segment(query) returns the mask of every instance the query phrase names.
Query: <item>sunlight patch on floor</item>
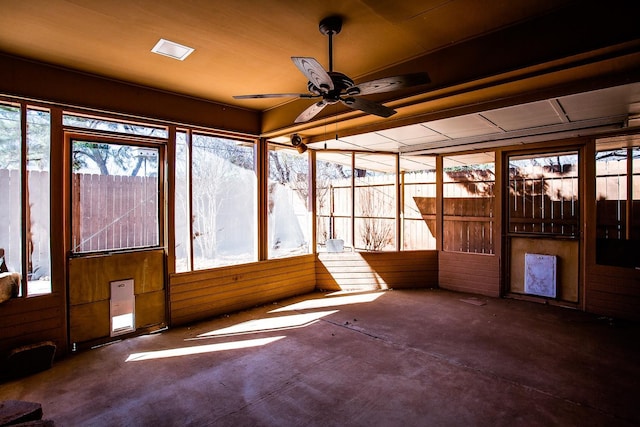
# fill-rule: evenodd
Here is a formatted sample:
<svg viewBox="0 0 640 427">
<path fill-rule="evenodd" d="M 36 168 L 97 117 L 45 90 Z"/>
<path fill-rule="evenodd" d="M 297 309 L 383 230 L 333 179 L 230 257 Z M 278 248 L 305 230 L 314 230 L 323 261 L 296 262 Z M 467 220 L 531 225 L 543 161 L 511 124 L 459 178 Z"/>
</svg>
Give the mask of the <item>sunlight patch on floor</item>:
<svg viewBox="0 0 640 427">
<path fill-rule="evenodd" d="M 143 361 L 147 360 L 167 358 L 200 354 L 207 353 L 230 350 L 249 348 L 263 346 L 285 338 L 285 336 L 272 337 L 256 339 L 213 344 L 197 346 L 190 346 L 178 348 L 155 351 L 136 353 L 131 354 L 126 360 L 126 362 Z"/>
<path fill-rule="evenodd" d="M 208 332 L 198 335 L 198 338 L 202 338 L 218 336 L 226 336 L 262 332 L 277 331 L 307 326 L 323 317 L 337 313 L 339 310 L 333 310 L 329 311 L 325 311 L 292 315 L 255 319 L 244 322 L 228 327 Z"/>
<path fill-rule="evenodd" d="M 270 311 L 270 313 L 274 313 L 286 311 L 305 310 L 330 307 L 372 302 L 384 294 L 383 292 L 372 293 L 338 296 L 328 298 L 310 299 L 296 303 Z"/>
</svg>

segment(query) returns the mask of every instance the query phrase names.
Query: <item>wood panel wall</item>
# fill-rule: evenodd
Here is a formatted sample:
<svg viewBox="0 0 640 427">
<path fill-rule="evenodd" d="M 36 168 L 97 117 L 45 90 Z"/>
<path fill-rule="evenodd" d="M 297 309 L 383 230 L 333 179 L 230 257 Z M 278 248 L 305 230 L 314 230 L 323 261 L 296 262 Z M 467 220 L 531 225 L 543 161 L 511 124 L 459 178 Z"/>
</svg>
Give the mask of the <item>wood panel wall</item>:
<svg viewBox="0 0 640 427">
<path fill-rule="evenodd" d="M 361 252 L 321 253 L 317 254 L 316 263 L 316 288 L 323 290 L 368 290 L 414 288 L 435 288 L 438 284 L 438 252 L 434 250 L 424 251 L 382 252 Z"/>
<path fill-rule="evenodd" d="M 613 267 L 597 265 L 592 265 L 587 270 L 585 282 L 585 311 L 602 315 L 640 321 L 640 271 L 635 269 Z"/>
<path fill-rule="evenodd" d="M 500 257 L 493 255 L 452 252 L 443 251 L 439 253 L 438 273 L 439 277 L 438 282 L 440 288 L 449 290 L 479 294 L 494 297 L 500 297 Z"/>
<path fill-rule="evenodd" d="M 26 298 L 14 298 L 0 304 L 0 359 L 14 348 L 43 341 L 53 341 L 56 345 L 58 354 L 66 353 L 66 332 L 64 308 L 65 304 L 63 296 L 58 292 L 46 295 Z"/>
<path fill-rule="evenodd" d="M 563 301 L 574 303 L 579 303 L 579 260 L 579 240 L 517 237 L 511 236 L 509 246 L 509 280 L 505 280 L 509 292 L 525 294 L 525 255 L 529 253 L 549 255 L 557 256 L 557 266 L 556 273 L 557 299 Z"/>
<path fill-rule="evenodd" d="M 69 261 L 69 328 L 70 342 L 80 344 L 110 337 L 110 282 L 125 279 L 134 279 L 135 307 L 135 329 L 147 329 L 155 326 L 159 328 L 165 324 L 164 258 L 163 250 L 152 250 L 135 252 L 103 255 L 88 257 L 74 258 Z"/>
<path fill-rule="evenodd" d="M 205 100 L 140 86 L 36 62 L 0 53 L 0 93 L 10 95 L 99 110 L 128 114 L 141 117 L 174 122 L 254 135 L 259 135 L 261 127 L 261 113 Z"/>
<path fill-rule="evenodd" d="M 315 275 L 314 254 L 291 258 L 270 260 L 197 272 L 170 275 L 170 321 L 172 326 L 184 324 L 278 300 L 283 298 L 308 293 L 315 289 Z"/>
</svg>

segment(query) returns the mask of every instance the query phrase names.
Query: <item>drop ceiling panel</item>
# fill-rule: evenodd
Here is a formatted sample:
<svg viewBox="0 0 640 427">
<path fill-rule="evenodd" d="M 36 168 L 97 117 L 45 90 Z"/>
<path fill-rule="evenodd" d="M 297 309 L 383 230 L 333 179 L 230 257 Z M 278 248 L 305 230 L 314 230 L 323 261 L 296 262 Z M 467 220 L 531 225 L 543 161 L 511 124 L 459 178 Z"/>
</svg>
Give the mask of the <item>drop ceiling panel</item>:
<svg viewBox="0 0 640 427">
<path fill-rule="evenodd" d="M 317 142 L 307 144 L 307 146 L 315 150 L 329 149 L 332 150 L 362 150 L 363 148 L 361 147 L 340 139 L 328 139 L 328 140 Z"/>
<path fill-rule="evenodd" d="M 347 153 L 333 152 L 321 152 L 323 151 L 317 153 L 316 160 L 320 162 L 324 161 L 325 162 L 330 162 L 347 166 L 350 168 L 351 166 L 352 157 L 350 153 L 346 154 Z"/>
<path fill-rule="evenodd" d="M 610 88 L 577 94 L 560 98 L 559 101 L 571 121 L 578 121 L 629 114 L 630 105 L 636 102 L 640 102 L 640 83 L 635 83 L 629 85 Z"/>
<path fill-rule="evenodd" d="M 356 154 L 355 164 L 356 168 L 380 172 L 391 173 L 395 173 L 395 161 L 396 157 L 395 155 L 373 154 Z"/>
<path fill-rule="evenodd" d="M 443 158 L 443 168 L 460 167 L 473 165 L 490 163 L 495 161 L 495 157 L 493 152 L 478 152 L 480 153 L 475 153 L 463 155 L 448 156 Z"/>
<path fill-rule="evenodd" d="M 389 152 L 396 153 L 400 151 L 401 147 L 406 147 L 406 145 L 399 142 L 393 141 L 383 142 L 385 143 L 372 144 L 367 147 L 375 151 L 384 151 Z"/>
<path fill-rule="evenodd" d="M 441 134 L 434 133 L 434 135 L 426 136 L 419 138 L 404 140 L 402 141 L 405 146 L 417 146 L 431 143 L 435 143 L 448 141 L 451 139 Z"/>
<path fill-rule="evenodd" d="M 442 139 L 443 136 L 426 127 L 419 124 L 405 126 L 375 132 L 393 140 L 404 142 L 408 140 L 420 139 L 428 137 Z"/>
<path fill-rule="evenodd" d="M 554 107 L 553 103 L 549 101 L 540 101 L 512 107 L 498 109 L 485 112 L 481 114 L 502 129 L 506 131 L 511 131 L 558 124 L 564 123 L 560 114 Z"/>
<path fill-rule="evenodd" d="M 435 170 L 436 164 L 435 166 L 436 161 L 434 156 L 400 156 L 400 169 L 403 171 L 433 170 Z"/>
<path fill-rule="evenodd" d="M 358 135 L 343 137 L 339 137 L 339 139 L 352 144 L 363 148 L 368 147 L 372 145 L 392 142 L 394 141 L 381 134 L 373 132 L 373 133 L 362 134 Z"/>
<path fill-rule="evenodd" d="M 467 115 L 463 116 L 445 119 L 429 122 L 425 125 L 431 129 L 450 138 L 460 138 L 472 136 L 488 135 L 502 132 L 486 120 L 477 115 Z"/>
</svg>

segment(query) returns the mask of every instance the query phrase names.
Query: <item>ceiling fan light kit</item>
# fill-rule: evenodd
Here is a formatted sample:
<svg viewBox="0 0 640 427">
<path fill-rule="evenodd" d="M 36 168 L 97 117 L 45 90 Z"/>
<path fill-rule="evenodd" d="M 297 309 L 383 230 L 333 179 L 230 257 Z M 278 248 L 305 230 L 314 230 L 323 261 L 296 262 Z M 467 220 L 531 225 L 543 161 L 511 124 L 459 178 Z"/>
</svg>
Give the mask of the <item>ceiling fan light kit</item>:
<svg viewBox="0 0 640 427">
<path fill-rule="evenodd" d="M 369 81 L 357 84 L 350 78 L 344 74 L 333 70 L 333 36 L 342 30 L 342 18 L 337 15 L 332 15 L 321 20 L 319 27 L 321 33 L 328 36 L 329 58 L 329 68 L 327 72 L 316 59 L 309 57 L 291 57 L 294 64 L 305 76 L 308 80 L 307 89 L 309 93 L 290 93 L 239 95 L 233 98 L 238 99 L 275 98 L 285 97 L 300 98 L 322 98 L 308 107 L 295 119 L 295 123 L 301 123 L 309 121 L 319 113 L 325 107 L 339 102 L 352 109 L 386 118 L 396 113 L 396 111 L 379 103 L 362 98 L 360 96 L 393 91 L 409 87 L 430 83 L 427 73 L 416 73 L 384 78 Z"/>
</svg>

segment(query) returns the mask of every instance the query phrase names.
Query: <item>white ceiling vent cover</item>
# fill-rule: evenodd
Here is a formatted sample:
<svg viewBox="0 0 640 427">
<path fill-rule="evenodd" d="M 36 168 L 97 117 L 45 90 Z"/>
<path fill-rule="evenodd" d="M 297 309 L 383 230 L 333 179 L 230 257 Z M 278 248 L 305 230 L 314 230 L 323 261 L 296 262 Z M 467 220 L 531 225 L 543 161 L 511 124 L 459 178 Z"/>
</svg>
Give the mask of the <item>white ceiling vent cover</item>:
<svg viewBox="0 0 640 427">
<path fill-rule="evenodd" d="M 173 58 L 182 61 L 188 57 L 195 49 L 164 39 L 160 39 L 152 49 L 151 51 L 155 53 Z"/>
<path fill-rule="evenodd" d="M 556 298 L 556 269 L 557 259 L 555 255 L 531 254 L 526 252 L 525 257 L 525 293 L 535 295 L 553 298 Z"/>
</svg>

